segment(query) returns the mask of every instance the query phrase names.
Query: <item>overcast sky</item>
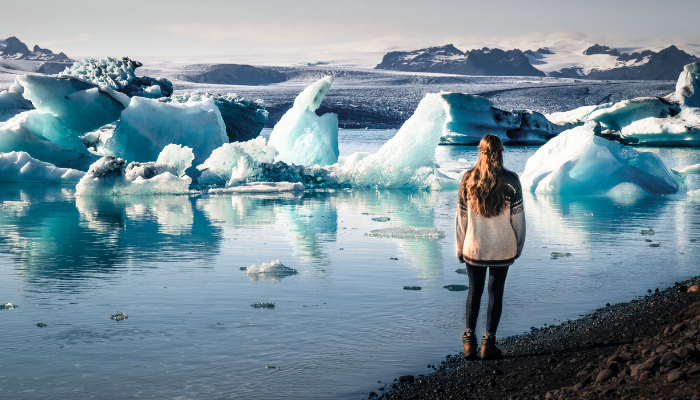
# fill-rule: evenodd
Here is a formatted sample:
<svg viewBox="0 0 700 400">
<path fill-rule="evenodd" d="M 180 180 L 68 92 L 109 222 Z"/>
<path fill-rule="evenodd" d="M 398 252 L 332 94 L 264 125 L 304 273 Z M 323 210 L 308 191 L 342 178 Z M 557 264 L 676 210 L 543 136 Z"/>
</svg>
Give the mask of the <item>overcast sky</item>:
<svg viewBox="0 0 700 400">
<path fill-rule="evenodd" d="M 384 52 L 395 49 L 403 50 L 452 43 L 462 48 L 492 43 L 492 47 L 521 40 L 561 36 L 587 39 L 615 46 L 685 43 L 700 43 L 700 29 L 697 21 L 700 14 L 700 0 L 677 0 L 673 2 L 661 2 L 657 0 L 597 0 L 579 1 L 557 0 L 506 0 L 490 1 L 450 0 L 324 0 L 267 0 L 259 1 L 215 0 L 183 1 L 122 0 L 113 2 L 70 0 L 0 0 L 0 39 L 15 35 L 31 48 L 36 44 L 73 57 L 117 55 L 142 56 L 195 56 L 261 54 L 273 56 L 284 53 L 308 54 L 310 58 L 328 52 Z"/>
</svg>

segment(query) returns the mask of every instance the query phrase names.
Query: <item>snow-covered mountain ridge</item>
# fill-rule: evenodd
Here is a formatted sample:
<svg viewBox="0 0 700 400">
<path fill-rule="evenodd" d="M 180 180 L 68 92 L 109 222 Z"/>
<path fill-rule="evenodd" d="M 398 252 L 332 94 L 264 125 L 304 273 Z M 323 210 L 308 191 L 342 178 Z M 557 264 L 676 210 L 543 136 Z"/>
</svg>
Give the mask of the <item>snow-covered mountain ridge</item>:
<svg viewBox="0 0 700 400">
<path fill-rule="evenodd" d="M 27 47 L 27 45 L 14 36 L 12 36 L 4 40 L 0 40 L 0 58 L 6 59 L 17 60 L 47 61 L 60 62 L 70 62 L 74 61 L 62 52 L 58 54 L 53 53 L 51 50 L 42 48 L 37 45 L 31 50 Z"/>
<path fill-rule="evenodd" d="M 603 45 L 587 43 L 575 40 L 562 40 L 544 43 L 535 50 L 507 50 L 483 48 L 463 52 L 453 45 L 434 47 L 410 51 L 395 51 L 387 53 L 375 69 L 418 72 L 435 72 L 468 75 L 497 76 L 545 76 L 575 78 L 613 80 L 675 80 L 685 64 L 700 61 L 698 57 L 688 53 L 673 45 L 657 50 L 638 48 L 630 48 L 625 52 Z M 536 43 L 520 43 L 522 45 L 535 47 Z"/>
</svg>

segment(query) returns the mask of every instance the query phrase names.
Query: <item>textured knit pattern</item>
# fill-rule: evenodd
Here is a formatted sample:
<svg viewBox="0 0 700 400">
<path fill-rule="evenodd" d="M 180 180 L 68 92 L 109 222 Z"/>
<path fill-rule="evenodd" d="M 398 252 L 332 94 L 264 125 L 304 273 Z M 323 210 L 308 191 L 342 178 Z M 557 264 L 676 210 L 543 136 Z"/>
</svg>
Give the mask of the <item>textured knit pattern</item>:
<svg viewBox="0 0 700 400">
<path fill-rule="evenodd" d="M 526 228 L 523 204 L 522 189 L 518 175 L 505 169 L 504 174 L 508 189 L 508 195 L 504 209 L 499 215 L 489 218 L 476 214 L 469 200 L 460 199 L 456 219 L 456 238 L 457 256 L 472 265 L 487 267 L 500 267 L 512 265 L 515 259 L 519 257 L 524 245 Z"/>
</svg>

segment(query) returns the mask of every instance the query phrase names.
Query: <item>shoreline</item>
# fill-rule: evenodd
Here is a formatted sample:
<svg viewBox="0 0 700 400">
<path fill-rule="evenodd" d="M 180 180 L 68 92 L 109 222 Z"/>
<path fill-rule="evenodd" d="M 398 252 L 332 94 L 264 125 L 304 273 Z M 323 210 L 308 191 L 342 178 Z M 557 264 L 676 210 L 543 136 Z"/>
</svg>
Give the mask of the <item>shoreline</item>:
<svg viewBox="0 0 700 400">
<path fill-rule="evenodd" d="M 640 298 L 600 308 L 580 318 L 533 330 L 527 334 L 513 336 L 497 341 L 504 353 L 505 359 L 486 361 L 465 361 L 460 353 L 447 355 L 442 361 L 435 364 L 435 372 L 425 376 L 402 376 L 393 383 L 370 392 L 368 398 L 373 400 L 424 399 L 584 399 L 610 398 L 633 399 L 687 399 L 700 400 L 700 293 L 693 286 L 700 285 L 700 275 L 660 291 L 654 292 Z"/>
</svg>

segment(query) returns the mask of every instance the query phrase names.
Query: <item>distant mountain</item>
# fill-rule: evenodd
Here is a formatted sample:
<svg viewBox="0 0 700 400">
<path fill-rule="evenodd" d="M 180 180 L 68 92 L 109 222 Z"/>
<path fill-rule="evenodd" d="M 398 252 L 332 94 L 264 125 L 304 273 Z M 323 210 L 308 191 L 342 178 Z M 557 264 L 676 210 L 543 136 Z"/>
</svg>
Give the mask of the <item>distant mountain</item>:
<svg viewBox="0 0 700 400">
<path fill-rule="evenodd" d="M 670 46 L 658 52 L 650 50 L 628 53 L 622 53 L 617 49 L 597 44 L 585 48 L 586 44 L 574 52 L 571 48 L 559 47 L 552 50 L 548 47 L 539 47 L 536 51 L 530 50 L 522 51 L 517 49 L 505 51 L 497 48 L 484 48 L 464 52 L 451 45 L 432 47 L 411 51 L 396 51 L 385 54 L 382 61 L 374 69 L 380 69 L 415 72 L 430 72 L 466 75 L 505 76 L 546 76 L 568 78 L 606 80 L 676 80 L 686 64 L 700 61 L 698 57 L 689 54 L 675 46 Z"/>
<path fill-rule="evenodd" d="M 616 49 L 611 49 L 606 46 L 595 45 L 585 51 L 585 55 L 606 54 L 616 58 L 614 67 L 606 69 L 600 69 L 594 68 L 587 71 L 582 67 L 571 67 L 549 73 L 549 76 L 559 77 L 582 78 L 604 80 L 676 80 L 685 65 L 695 62 L 700 62 L 700 58 L 691 55 L 679 49 L 675 46 L 671 46 L 662 50 L 657 53 L 650 50 L 632 53 L 621 53 Z"/>
<path fill-rule="evenodd" d="M 505 51 L 500 49 L 490 49 L 486 47 L 479 49 L 464 52 L 449 44 L 441 47 L 433 47 L 407 52 L 390 52 L 385 55 L 381 63 L 377 65 L 375 69 L 417 72 L 428 72 L 467 75 L 496 76 L 547 76 L 543 72 L 532 66 L 528 57 L 521 51 L 517 49 Z"/>
<path fill-rule="evenodd" d="M 34 46 L 33 50 L 30 51 L 26 44 L 22 42 L 17 38 L 13 36 L 1 41 L 0 42 L 0 58 L 18 60 L 46 61 L 59 62 L 72 62 L 73 60 L 63 53 L 55 54 L 51 50 L 42 48 L 36 45 Z"/>
</svg>

